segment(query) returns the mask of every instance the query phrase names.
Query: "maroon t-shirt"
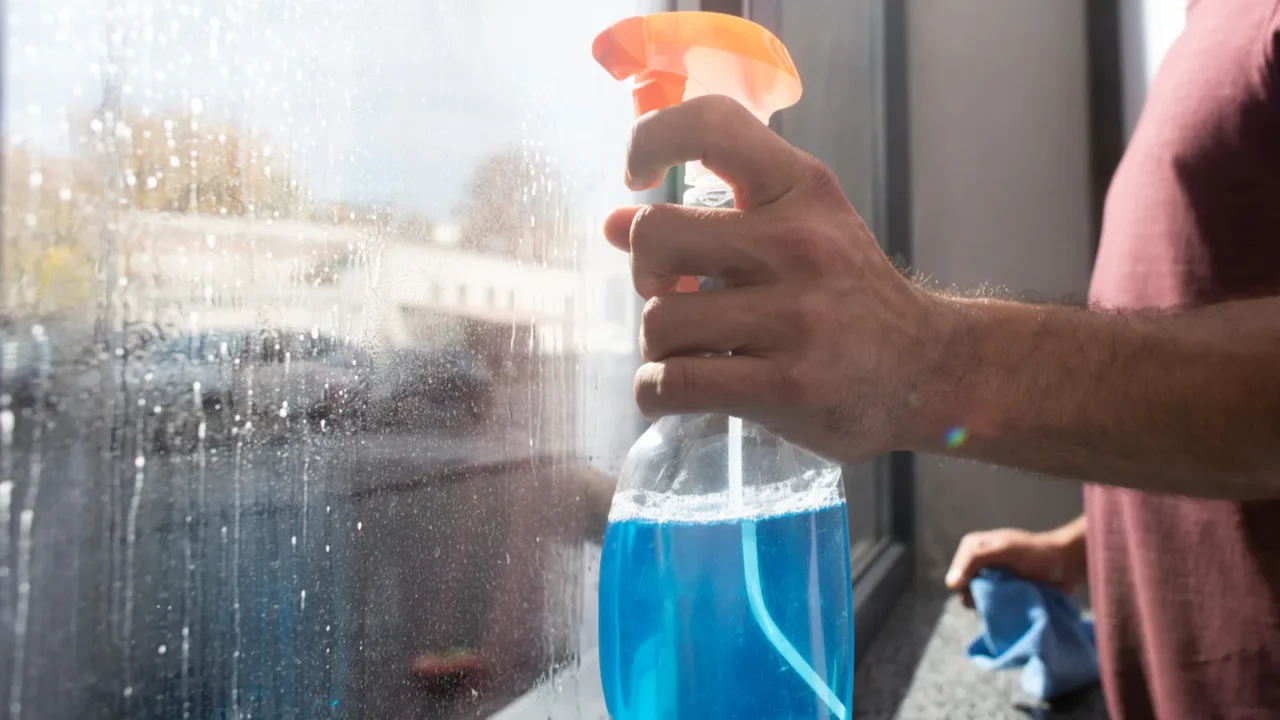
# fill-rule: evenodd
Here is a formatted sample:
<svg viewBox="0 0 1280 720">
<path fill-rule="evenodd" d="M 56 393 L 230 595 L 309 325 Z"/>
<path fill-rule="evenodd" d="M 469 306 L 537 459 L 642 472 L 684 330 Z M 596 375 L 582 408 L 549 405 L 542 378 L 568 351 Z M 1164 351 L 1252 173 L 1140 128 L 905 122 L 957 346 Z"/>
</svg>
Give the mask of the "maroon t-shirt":
<svg viewBox="0 0 1280 720">
<path fill-rule="evenodd" d="M 1099 305 L 1125 308 L 1184 307 L 1237 298 L 1280 294 L 1280 0 L 1192 0 L 1184 32 L 1168 53 L 1150 90 L 1144 111 L 1109 191 L 1091 297 Z M 1102 676 L 1112 719 L 1211 720 L 1215 718 L 1280 718 L 1280 501 L 1222 502 L 1090 486 L 1086 490 L 1090 582 L 1097 619 Z"/>
</svg>

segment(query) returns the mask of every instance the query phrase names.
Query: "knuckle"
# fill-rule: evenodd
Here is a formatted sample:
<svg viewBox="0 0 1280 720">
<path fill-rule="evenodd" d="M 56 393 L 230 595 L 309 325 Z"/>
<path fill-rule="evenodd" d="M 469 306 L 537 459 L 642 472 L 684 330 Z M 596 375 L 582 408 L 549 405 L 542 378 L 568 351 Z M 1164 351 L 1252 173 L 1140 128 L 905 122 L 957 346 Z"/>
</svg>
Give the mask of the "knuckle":
<svg viewBox="0 0 1280 720">
<path fill-rule="evenodd" d="M 839 260 L 838 253 L 840 246 L 840 240 L 820 222 L 808 217 L 797 217 L 780 221 L 771 234 L 777 238 L 776 245 L 783 261 L 787 266 L 813 274 L 828 272 L 834 269 L 832 264 Z"/>
<path fill-rule="evenodd" d="M 966 534 L 962 539 L 960 547 L 972 561 L 973 557 L 986 551 L 991 547 L 989 533 L 985 531 L 975 531 Z"/>
<path fill-rule="evenodd" d="M 637 405 L 645 416 L 656 416 L 680 407 L 687 395 L 687 374 L 682 363 L 664 363 L 651 366 L 637 374 L 635 385 L 635 397 Z"/>
<path fill-rule="evenodd" d="M 746 119 L 754 120 L 750 113 L 741 103 L 726 95 L 707 95 L 696 99 L 700 119 L 710 127 L 715 128 L 721 128 L 732 125 Z"/>
<path fill-rule="evenodd" d="M 667 343 L 667 318 L 669 314 L 670 298 L 662 296 L 655 296 L 646 301 L 641 313 L 640 341 L 642 356 L 646 361 L 653 361 L 661 358 Z"/>
<path fill-rule="evenodd" d="M 826 164 L 807 154 L 803 154 L 803 176 L 810 190 L 818 194 L 834 192 L 844 199 L 838 177 L 832 168 Z"/>
<path fill-rule="evenodd" d="M 785 312 L 784 318 L 792 336 L 801 339 L 809 339 L 821 333 L 821 315 L 826 311 L 827 303 L 813 293 L 806 292 L 798 296 L 793 303 L 790 303 Z"/>
<path fill-rule="evenodd" d="M 663 204 L 654 204 L 642 207 L 635 215 L 633 219 L 630 234 L 631 249 L 633 254 L 647 254 L 651 248 L 652 242 L 660 233 L 659 229 L 665 218 L 671 211 L 670 206 Z"/>
<path fill-rule="evenodd" d="M 648 299 L 642 308 L 641 317 L 641 323 L 642 331 L 647 333 L 652 331 L 661 321 L 661 317 L 665 311 L 666 299 L 660 296 Z"/>
<path fill-rule="evenodd" d="M 985 558 L 1000 557 L 1009 551 L 1011 547 L 1007 539 L 996 537 L 984 536 L 976 543 L 975 552 Z"/>
<path fill-rule="evenodd" d="M 665 401 L 663 405 L 678 406 L 687 394 L 687 374 L 682 363 L 668 363 L 660 366 L 654 386 L 656 396 L 661 400 Z"/>
<path fill-rule="evenodd" d="M 810 327 L 810 322 L 804 301 L 797 301 L 783 304 L 776 312 L 773 329 L 779 345 L 792 347 L 802 347 L 811 336 Z"/>
<path fill-rule="evenodd" d="M 644 152 L 644 146 L 646 139 L 654 126 L 655 120 L 658 116 L 658 111 L 650 111 L 636 119 L 631 126 L 627 149 L 628 164 L 639 154 Z"/>
</svg>

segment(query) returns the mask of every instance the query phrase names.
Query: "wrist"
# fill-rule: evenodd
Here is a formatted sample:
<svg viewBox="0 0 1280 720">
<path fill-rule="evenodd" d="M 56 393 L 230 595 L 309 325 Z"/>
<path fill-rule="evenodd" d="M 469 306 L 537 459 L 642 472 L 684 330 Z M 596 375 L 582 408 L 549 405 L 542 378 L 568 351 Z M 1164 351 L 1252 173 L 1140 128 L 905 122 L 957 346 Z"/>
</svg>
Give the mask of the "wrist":
<svg viewBox="0 0 1280 720">
<path fill-rule="evenodd" d="M 1083 581 L 1087 572 L 1086 531 L 1086 517 L 1082 515 L 1068 524 L 1045 533 L 1045 540 L 1054 549 L 1056 554 L 1061 558 L 1063 578 L 1067 583 L 1073 585 Z"/>
<path fill-rule="evenodd" d="M 1049 531 L 1046 534 L 1052 543 L 1063 549 L 1078 548 L 1083 548 L 1086 536 L 1086 523 L 1085 516 L 1081 516 L 1067 524 Z"/>
<path fill-rule="evenodd" d="M 983 348 L 987 327 L 977 302 L 922 291 L 926 296 L 925 331 L 914 378 L 910 384 L 907 401 L 914 410 L 903 435 L 902 449 L 919 452 L 938 453 L 957 448 L 972 434 L 977 407 L 974 403 L 975 389 L 983 383 L 980 374 L 984 369 L 978 359 L 984 356 Z"/>
</svg>

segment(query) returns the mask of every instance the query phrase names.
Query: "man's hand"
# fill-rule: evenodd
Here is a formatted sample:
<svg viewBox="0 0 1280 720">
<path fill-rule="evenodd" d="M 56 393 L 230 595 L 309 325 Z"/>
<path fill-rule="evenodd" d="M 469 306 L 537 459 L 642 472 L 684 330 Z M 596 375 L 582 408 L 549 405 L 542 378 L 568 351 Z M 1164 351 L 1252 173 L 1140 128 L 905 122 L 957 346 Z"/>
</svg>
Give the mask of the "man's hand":
<svg viewBox="0 0 1280 720">
<path fill-rule="evenodd" d="M 645 299 L 640 341 L 645 364 L 636 375 L 635 392 L 640 409 L 649 416 L 694 412 L 724 412 L 752 419 L 789 439 L 833 458 L 854 462 L 900 445 L 902 429 L 912 412 L 916 378 L 939 351 L 937 327 L 931 326 L 936 300 L 905 279 L 888 260 L 826 166 L 783 141 L 737 103 L 725 97 L 707 96 L 643 116 L 636 124 L 627 157 L 627 184 L 635 190 L 657 185 L 671 165 L 699 159 L 734 188 L 737 209 L 710 209 L 663 205 L 620 209 L 609 217 L 604 230 L 611 243 L 631 253 L 634 286 Z M 682 276 L 722 277 L 726 289 L 693 293 L 676 292 Z"/>
<path fill-rule="evenodd" d="M 948 589 L 961 594 L 967 607 L 974 606 L 968 588 L 970 582 L 984 568 L 1003 568 L 1026 580 L 1055 586 L 1069 593 L 1074 592 L 1086 579 L 1085 520 L 1082 516 L 1074 522 L 1050 532 L 1034 533 L 1019 529 L 1000 529 L 969 533 L 961 540 L 945 579 Z"/>
<path fill-rule="evenodd" d="M 627 159 L 627 183 L 635 189 L 655 186 L 671 165 L 697 159 L 733 186 L 739 209 L 715 210 L 662 205 L 616 210 L 605 223 L 610 242 L 631 252 L 634 286 L 647 301 L 640 334 L 644 364 L 634 383 L 638 404 L 648 416 L 702 411 L 752 419 L 788 439 L 839 461 L 856 462 L 890 449 L 942 453 L 1079 480 L 1235 500 L 1280 496 L 1280 297 L 1250 299 L 1183 311 L 1112 313 L 994 301 L 971 301 L 930 294 L 907 281 L 891 265 L 841 191 L 831 170 L 779 138 L 731 99 L 707 96 L 643 116 L 635 125 Z M 688 276 L 719 276 L 727 289 L 693 293 L 676 292 Z"/>
</svg>

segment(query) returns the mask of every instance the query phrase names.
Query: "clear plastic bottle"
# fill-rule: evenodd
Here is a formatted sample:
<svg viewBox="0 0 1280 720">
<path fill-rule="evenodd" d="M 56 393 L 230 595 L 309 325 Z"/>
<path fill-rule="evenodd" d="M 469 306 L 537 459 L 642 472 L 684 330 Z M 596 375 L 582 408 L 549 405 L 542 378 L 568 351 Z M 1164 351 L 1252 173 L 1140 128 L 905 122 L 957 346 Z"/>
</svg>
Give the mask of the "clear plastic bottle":
<svg viewBox="0 0 1280 720">
<path fill-rule="evenodd" d="M 846 507 L 839 466 L 785 441 L 757 425 L 726 415 L 667 416 L 652 425 L 629 452 L 612 506 L 603 549 L 600 584 L 600 650 L 605 697 L 614 720 L 851 717 L 853 670 L 853 621 Z M 600 35 L 593 49 L 598 60 L 619 79 L 637 75 L 635 95 L 638 114 L 698 94 L 731 94 L 765 121 L 772 112 L 795 102 L 800 93 L 799 79 L 783 46 L 766 29 L 737 17 L 707 13 L 660 13 L 619 22 Z M 685 205 L 732 207 L 732 190 L 699 164 L 686 165 Z M 700 291 L 718 291 L 719 279 L 705 278 Z"/>
</svg>

